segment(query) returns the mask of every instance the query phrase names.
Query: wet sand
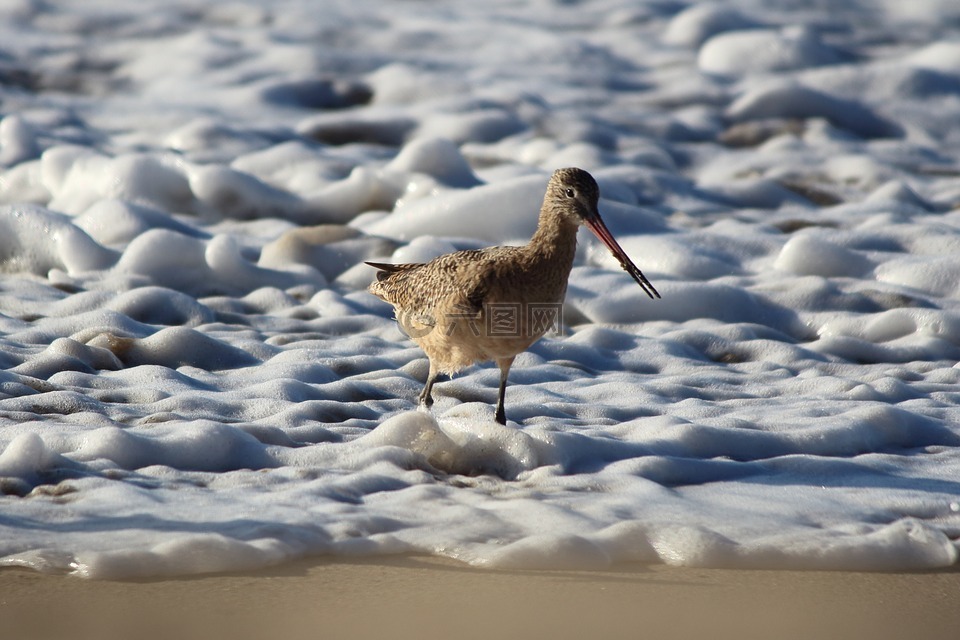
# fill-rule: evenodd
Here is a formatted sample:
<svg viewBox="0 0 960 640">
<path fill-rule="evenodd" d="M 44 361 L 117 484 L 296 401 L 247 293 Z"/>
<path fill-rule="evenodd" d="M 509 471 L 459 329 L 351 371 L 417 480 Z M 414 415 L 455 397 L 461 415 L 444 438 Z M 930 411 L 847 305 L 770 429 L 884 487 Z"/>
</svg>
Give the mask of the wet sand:
<svg viewBox="0 0 960 640">
<path fill-rule="evenodd" d="M 98 582 L 15 569 L 0 570 L 0 620 L 5 638 L 88 640 L 186 638 L 272 639 L 327 638 L 455 639 L 706 638 L 805 638 L 956 638 L 960 628 L 960 571 L 899 573 L 804 572 L 689 569 L 663 566 L 628 565 L 605 571 L 508 572 L 471 569 L 437 558 L 377 558 L 358 560 L 315 559 L 253 573 L 133 582 Z"/>
</svg>

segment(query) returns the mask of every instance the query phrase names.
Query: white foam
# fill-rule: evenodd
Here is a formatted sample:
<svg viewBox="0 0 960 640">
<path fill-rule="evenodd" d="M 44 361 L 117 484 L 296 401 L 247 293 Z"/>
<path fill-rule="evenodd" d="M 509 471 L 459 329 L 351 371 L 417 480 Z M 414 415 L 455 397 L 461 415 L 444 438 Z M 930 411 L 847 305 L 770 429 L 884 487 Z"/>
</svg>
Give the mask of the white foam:
<svg viewBox="0 0 960 640">
<path fill-rule="evenodd" d="M 36 131 L 21 118 L 13 114 L 4 117 L 0 122 L 0 166 L 11 166 L 35 158 L 39 153 L 39 148 L 36 141 Z"/>
<path fill-rule="evenodd" d="M 63 269 L 70 273 L 76 273 L 107 268 L 117 259 L 116 255 L 95 242 L 66 216 L 35 206 L 12 206 L 0 207 L 0 228 L 2 235 L 0 242 L 0 254 L 5 271 L 44 274 L 55 268 Z"/>
<path fill-rule="evenodd" d="M 760 27 L 761 23 L 734 8 L 722 6 L 711 3 L 703 3 L 690 6 L 677 14 L 669 23 L 663 35 L 663 39 L 666 43 L 694 48 L 698 47 L 713 36 L 726 31 L 736 31 Z"/>
<path fill-rule="evenodd" d="M 868 108 L 856 101 L 837 97 L 800 84 L 775 82 L 770 84 L 763 84 L 747 92 L 728 107 L 727 116 L 735 121 L 770 118 L 825 118 L 841 128 L 850 130 L 856 134 L 867 138 L 897 136 L 900 132 L 899 128 L 879 117 Z"/>
<path fill-rule="evenodd" d="M 725 75 L 739 75 L 751 73 L 786 71 L 840 63 L 844 59 L 839 53 L 823 43 L 817 34 L 809 29 L 789 28 L 781 31 L 761 30 L 726 32 L 711 38 L 699 49 L 698 66 L 704 72 Z"/>
<path fill-rule="evenodd" d="M 755 1 L 611 6 L 597 2 L 421 5 L 413 12 L 387 12 L 373 0 L 346 2 L 258 1 L 188 10 L 162 0 L 117 1 L 107 11 L 91 2 L 65 9 L 34 1 L 0 9 L 0 105 L 0 502 L 0 564 L 111 580 L 252 569 L 311 555 L 431 554 L 498 569 L 594 569 L 631 561 L 701 567 L 918 570 L 957 564 L 960 347 L 960 244 L 956 8 L 945 0 L 772 7 Z M 569 164 L 593 171 L 601 188 L 600 212 L 613 234 L 664 297 L 651 300 L 589 232 L 582 232 L 559 327 L 515 359 L 506 393 L 507 426 L 493 421 L 500 372 L 486 363 L 437 383 L 431 412 L 416 406 L 428 369 L 423 353 L 397 329 L 391 308 L 365 291 L 376 272 L 362 261 L 421 262 L 454 250 L 529 240 L 550 171 Z"/>
<path fill-rule="evenodd" d="M 784 245 L 775 262 L 776 268 L 790 271 L 799 275 L 816 275 L 826 277 L 863 277 L 871 272 L 873 265 L 866 256 L 837 245 L 826 239 L 818 238 L 811 234 L 800 234 L 793 237 Z"/>
<path fill-rule="evenodd" d="M 543 176 L 531 176 L 493 185 L 486 185 L 464 191 L 452 191 L 440 194 L 433 198 L 416 200 L 396 209 L 390 216 L 374 221 L 362 229 L 367 233 L 407 241 L 423 235 L 437 235 L 474 238 L 490 242 L 498 242 L 513 238 L 529 238 L 536 227 L 536 217 L 529 213 L 538 210 L 542 199 L 545 180 Z"/>
</svg>

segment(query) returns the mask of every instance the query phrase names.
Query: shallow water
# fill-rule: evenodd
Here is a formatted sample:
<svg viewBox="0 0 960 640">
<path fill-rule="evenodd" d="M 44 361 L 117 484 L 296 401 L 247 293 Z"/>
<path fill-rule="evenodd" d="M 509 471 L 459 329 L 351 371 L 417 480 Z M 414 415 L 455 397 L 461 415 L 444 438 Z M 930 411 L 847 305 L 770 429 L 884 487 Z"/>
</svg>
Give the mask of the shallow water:
<svg viewBox="0 0 960 640">
<path fill-rule="evenodd" d="M 504 2 L 382 5 L 368 2 L 91 3 L 69 8 L 21 0 L 0 9 L 0 364 L 0 563 L 99 578 L 170 575 L 253 568 L 308 555 L 436 554 L 487 567 L 601 567 L 624 560 L 702 566 L 886 570 L 953 565 L 960 533 L 960 303 L 960 171 L 955 124 L 960 116 L 960 10 L 948 1 L 831 4 L 830 10 L 748 0 L 722 4 Z M 415 407 L 428 363 L 395 326 L 390 308 L 364 291 L 373 275 L 363 260 L 416 261 L 461 248 L 526 241 L 551 170 L 583 166 L 601 183 L 601 215 L 664 298 L 651 302 L 599 243 L 583 234 L 563 311 L 564 326 L 516 359 L 507 393 L 508 426 L 492 421 L 498 376 L 495 366 L 477 366 L 436 387 L 432 414 Z"/>
</svg>

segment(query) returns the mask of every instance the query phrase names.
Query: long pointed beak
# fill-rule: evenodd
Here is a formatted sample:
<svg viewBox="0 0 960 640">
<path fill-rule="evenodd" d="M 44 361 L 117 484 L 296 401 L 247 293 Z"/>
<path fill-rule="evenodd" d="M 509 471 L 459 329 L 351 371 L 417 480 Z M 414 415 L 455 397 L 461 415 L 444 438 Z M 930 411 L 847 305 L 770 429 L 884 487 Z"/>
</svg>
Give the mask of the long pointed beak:
<svg viewBox="0 0 960 640">
<path fill-rule="evenodd" d="M 627 255 L 615 239 L 597 212 L 591 217 L 585 220 L 586 226 L 603 242 L 618 261 L 624 270 L 629 273 L 651 299 L 656 298 L 661 298 L 660 294 Z"/>
</svg>

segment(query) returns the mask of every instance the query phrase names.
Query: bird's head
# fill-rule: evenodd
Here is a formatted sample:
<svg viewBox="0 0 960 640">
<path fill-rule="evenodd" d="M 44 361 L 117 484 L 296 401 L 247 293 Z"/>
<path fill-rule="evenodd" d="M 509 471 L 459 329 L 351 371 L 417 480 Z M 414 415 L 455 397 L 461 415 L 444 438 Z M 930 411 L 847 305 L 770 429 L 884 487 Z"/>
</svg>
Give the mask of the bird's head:
<svg viewBox="0 0 960 640">
<path fill-rule="evenodd" d="M 566 168 L 555 171 L 551 178 L 547 188 L 548 200 L 554 208 L 570 218 L 576 224 L 586 224 L 590 219 L 599 218 L 598 206 L 599 198 L 599 188 L 594 178 L 587 172 L 578 168 Z"/>
<path fill-rule="evenodd" d="M 600 216 L 598 207 L 599 197 L 599 188 L 594 178 L 587 172 L 578 168 L 564 168 L 554 172 L 548 184 L 546 199 L 550 205 L 574 223 L 584 225 L 602 241 L 622 266 L 651 298 L 660 297 L 658 292 L 626 254 L 608 229 Z"/>
</svg>

